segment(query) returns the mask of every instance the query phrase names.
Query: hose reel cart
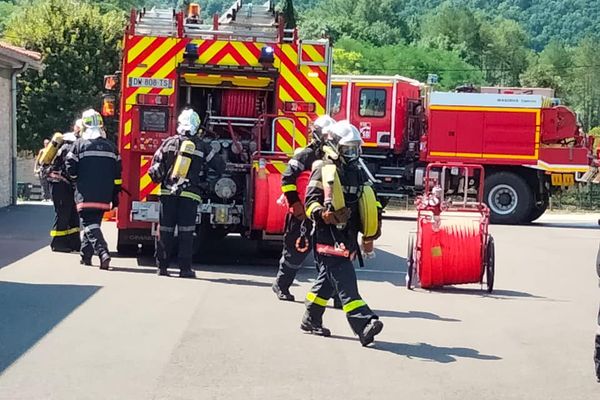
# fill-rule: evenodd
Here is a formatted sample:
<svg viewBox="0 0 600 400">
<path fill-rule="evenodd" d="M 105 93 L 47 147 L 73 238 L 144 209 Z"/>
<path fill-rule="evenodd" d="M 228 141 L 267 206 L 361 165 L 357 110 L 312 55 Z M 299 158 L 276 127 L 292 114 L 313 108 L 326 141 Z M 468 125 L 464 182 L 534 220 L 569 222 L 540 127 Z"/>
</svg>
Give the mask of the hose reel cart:
<svg viewBox="0 0 600 400">
<path fill-rule="evenodd" d="M 416 201 L 417 211 L 417 231 L 410 234 L 408 244 L 406 286 L 409 290 L 417 286 L 428 289 L 452 285 L 474 283 L 486 284 L 488 293 L 493 291 L 495 268 L 494 239 L 488 232 L 490 211 L 483 201 L 484 185 L 484 170 L 482 165 L 454 163 L 433 163 L 428 166 L 425 173 L 424 192 Z"/>
</svg>

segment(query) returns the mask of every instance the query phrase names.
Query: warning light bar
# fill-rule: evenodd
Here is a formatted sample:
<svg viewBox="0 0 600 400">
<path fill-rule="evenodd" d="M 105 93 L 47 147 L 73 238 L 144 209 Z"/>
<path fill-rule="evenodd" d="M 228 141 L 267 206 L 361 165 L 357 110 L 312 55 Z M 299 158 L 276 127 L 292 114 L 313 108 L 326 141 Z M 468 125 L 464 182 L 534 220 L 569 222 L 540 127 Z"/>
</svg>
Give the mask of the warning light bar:
<svg viewBox="0 0 600 400">
<path fill-rule="evenodd" d="M 284 107 L 285 112 L 299 112 L 314 113 L 316 110 L 316 104 L 311 102 L 285 102 Z"/>
<path fill-rule="evenodd" d="M 137 103 L 140 105 L 168 105 L 168 96 L 164 95 L 146 94 L 138 94 L 137 97 Z"/>
</svg>

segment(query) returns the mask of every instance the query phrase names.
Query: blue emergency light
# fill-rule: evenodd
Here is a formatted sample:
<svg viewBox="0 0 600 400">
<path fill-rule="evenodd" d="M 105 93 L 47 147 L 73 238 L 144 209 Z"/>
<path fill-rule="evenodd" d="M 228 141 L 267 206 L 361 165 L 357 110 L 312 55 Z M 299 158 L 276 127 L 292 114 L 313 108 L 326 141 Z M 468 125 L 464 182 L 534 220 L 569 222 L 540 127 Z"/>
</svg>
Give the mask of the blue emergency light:
<svg viewBox="0 0 600 400">
<path fill-rule="evenodd" d="M 274 62 L 274 51 L 273 47 L 269 46 L 265 46 L 261 48 L 260 56 L 258 61 L 262 64 L 273 64 Z"/>
</svg>

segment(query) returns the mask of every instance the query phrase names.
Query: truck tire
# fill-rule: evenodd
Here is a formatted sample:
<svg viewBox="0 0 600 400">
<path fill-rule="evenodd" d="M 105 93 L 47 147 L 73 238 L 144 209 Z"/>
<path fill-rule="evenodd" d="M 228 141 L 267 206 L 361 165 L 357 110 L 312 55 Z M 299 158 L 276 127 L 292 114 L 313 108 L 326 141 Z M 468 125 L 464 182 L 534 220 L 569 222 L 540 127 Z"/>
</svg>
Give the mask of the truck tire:
<svg viewBox="0 0 600 400">
<path fill-rule="evenodd" d="M 544 197 L 541 203 L 542 204 L 534 204 L 528 219 L 528 222 L 532 222 L 538 219 L 539 218 L 544 214 L 547 209 L 549 205 L 549 200 L 548 195 L 544 195 Z"/>
<path fill-rule="evenodd" d="M 515 173 L 509 172 L 496 172 L 485 178 L 484 201 L 489 207 L 491 212 L 490 219 L 492 223 L 505 224 L 519 224 L 528 222 L 531 215 L 534 204 L 534 197 L 531 189 L 525 180 Z"/>
</svg>

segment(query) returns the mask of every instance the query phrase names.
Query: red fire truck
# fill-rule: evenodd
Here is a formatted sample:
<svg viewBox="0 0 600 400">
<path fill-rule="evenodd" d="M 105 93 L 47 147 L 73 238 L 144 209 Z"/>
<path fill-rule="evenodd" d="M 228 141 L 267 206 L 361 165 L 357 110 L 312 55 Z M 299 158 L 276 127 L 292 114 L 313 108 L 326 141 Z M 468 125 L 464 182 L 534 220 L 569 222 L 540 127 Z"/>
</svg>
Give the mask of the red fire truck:
<svg viewBox="0 0 600 400">
<path fill-rule="evenodd" d="M 593 142 L 579 128 L 575 113 L 566 107 L 552 104 L 552 99 L 537 95 L 490 93 L 452 93 L 432 92 L 420 82 L 397 76 L 334 76 L 330 96 L 330 114 L 337 120 L 348 119 L 360 129 L 365 143 L 364 158 L 377 184 L 380 195 L 390 198 L 414 193 L 422 189 L 424 172 L 427 163 L 448 161 L 482 164 L 485 168 L 485 200 L 491 210 L 491 221 L 499 223 L 521 223 L 533 221 L 541 216 L 548 206 L 550 196 L 555 190 L 572 185 L 578 180 L 591 181 L 598 178 L 597 169 L 591 169 Z M 475 180 L 471 186 L 477 187 Z"/>
<path fill-rule="evenodd" d="M 294 149 L 306 146 L 310 121 L 317 115 L 326 113 L 332 54 L 328 40 L 301 41 L 295 29 L 285 29 L 283 18 L 275 13 L 273 1 L 259 6 L 238 0 L 224 15 L 205 18 L 197 5 L 192 5 L 187 15 L 171 10 L 132 11 L 124 40 L 120 95 L 119 146 L 123 162 L 123 193 L 117 216 L 119 252 L 127 252 L 137 249 L 139 245 L 153 245 L 153 229 L 158 219 L 157 186 L 147 174 L 152 156 L 164 139 L 175 133 L 177 115 L 185 105 L 192 106 L 200 115 L 204 124 L 204 138 L 227 163 L 227 170 L 220 176 L 209 170 L 203 201 L 198 211 L 198 236 L 220 237 L 230 233 L 238 233 L 251 238 L 267 239 L 282 233 L 286 208 L 276 202 L 280 196 L 280 175 Z"/>
</svg>

